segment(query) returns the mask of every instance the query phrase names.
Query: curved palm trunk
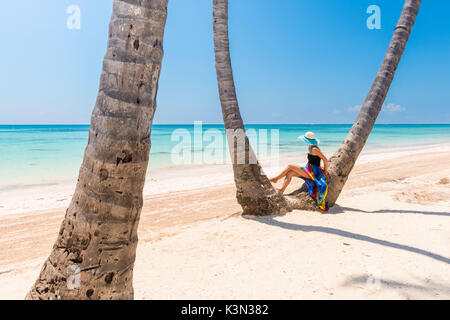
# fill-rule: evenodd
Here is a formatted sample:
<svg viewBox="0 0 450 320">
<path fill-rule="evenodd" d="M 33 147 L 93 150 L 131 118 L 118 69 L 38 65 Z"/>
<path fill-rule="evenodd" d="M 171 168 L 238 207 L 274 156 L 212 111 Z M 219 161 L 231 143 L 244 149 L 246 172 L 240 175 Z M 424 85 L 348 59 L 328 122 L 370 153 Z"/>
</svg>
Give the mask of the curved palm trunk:
<svg viewBox="0 0 450 320">
<path fill-rule="evenodd" d="M 382 65 L 360 112 L 346 139 L 330 160 L 329 175 L 329 189 L 327 199 L 330 207 L 334 205 L 370 133 L 383 104 L 416 18 L 421 0 L 406 0 L 401 16 L 396 28 Z M 238 201 L 245 210 L 252 214 L 268 214 L 277 213 L 281 210 L 303 209 L 312 210 L 318 210 L 317 206 L 308 194 L 305 185 L 295 195 L 284 197 L 284 201 L 273 195 L 273 188 L 267 184 L 267 178 L 258 164 L 251 166 L 245 166 L 233 165 Z M 216 57 L 216 69 L 219 86 L 220 97 L 225 125 L 227 129 L 243 129 L 243 123 L 240 114 L 236 96 L 229 52 L 228 23 L 228 0 L 214 0 L 214 41 Z M 267 206 L 261 211 L 256 205 L 247 210 L 245 198 L 253 199 L 258 198 L 258 203 L 268 202 L 275 205 L 273 212 L 271 206 Z M 252 153 L 247 139 L 246 152 Z M 262 197 L 268 197 L 267 201 Z"/>
<path fill-rule="evenodd" d="M 287 202 L 272 186 L 257 160 L 249 143 L 241 116 L 236 95 L 230 57 L 228 31 L 228 0 L 213 0 L 213 15 L 214 41 L 216 68 L 221 105 L 233 167 L 235 183 L 237 190 L 236 196 L 239 203 L 242 206 L 244 214 L 263 215 L 287 211 Z"/>
<path fill-rule="evenodd" d="M 329 192 L 327 198 L 330 206 L 334 205 L 359 155 L 362 150 L 385 100 L 385 99 L 408 40 L 421 4 L 421 0 L 406 0 L 403 9 L 402 13 L 396 27 L 388 49 L 383 62 L 356 120 L 353 125 L 348 135 L 334 155 L 330 159 L 330 164 L 329 171 L 330 175 L 329 184 Z"/>
<path fill-rule="evenodd" d="M 60 229 L 58 237 L 50 255 L 43 266 L 38 279 L 28 294 L 26 299 L 133 299 L 132 279 L 137 241 L 137 229 L 143 201 L 142 193 L 149 158 L 151 125 L 156 105 L 156 97 L 163 53 L 162 43 L 167 12 L 167 0 L 115 0 L 109 30 L 108 48 L 104 61 L 97 101 L 92 115 L 88 141 L 75 192 Z"/>
</svg>

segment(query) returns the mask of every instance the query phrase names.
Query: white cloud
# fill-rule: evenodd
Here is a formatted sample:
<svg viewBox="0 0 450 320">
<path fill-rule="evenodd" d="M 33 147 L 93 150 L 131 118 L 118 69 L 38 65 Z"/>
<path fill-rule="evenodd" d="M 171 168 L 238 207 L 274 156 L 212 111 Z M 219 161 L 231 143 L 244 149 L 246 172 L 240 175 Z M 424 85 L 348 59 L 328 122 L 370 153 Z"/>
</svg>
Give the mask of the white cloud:
<svg viewBox="0 0 450 320">
<path fill-rule="evenodd" d="M 402 106 L 397 104 L 391 103 L 387 104 L 385 104 L 382 109 L 383 112 L 395 113 L 402 112 L 403 112 L 407 109 Z M 348 107 L 347 111 L 350 112 L 359 112 L 362 106 L 361 105 L 358 105 L 354 106 Z"/>
<path fill-rule="evenodd" d="M 348 107 L 348 112 L 359 112 L 362 106 L 363 105 L 358 105 L 354 106 Z"/>
<path fill-rule="evenodd" d="M 338 114 L 342 111 L 340 109 L 334 108 L 333 110 L 333 114 Z"/>
<path fill-rule="evenodd" d="M 392 113 L 400 112 L 404 112 L 406 109 L 400 105 L 391 103 L 384 105 L 382 110 L 386 112 L 394 112 Z"/>
</svg>

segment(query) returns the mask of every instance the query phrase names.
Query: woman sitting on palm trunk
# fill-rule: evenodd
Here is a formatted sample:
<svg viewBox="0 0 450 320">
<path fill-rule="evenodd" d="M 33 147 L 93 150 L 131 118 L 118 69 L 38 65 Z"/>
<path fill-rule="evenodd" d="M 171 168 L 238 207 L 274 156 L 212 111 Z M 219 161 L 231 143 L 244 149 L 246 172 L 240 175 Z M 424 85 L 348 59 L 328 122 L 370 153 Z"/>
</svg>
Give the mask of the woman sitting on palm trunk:
<svg viewBox="0 0 450 320">
<path fill-rule="evenodd" d="M 279 175 L 269 180 L 274 183 L 275 183 L 282 178 L 285 177 L 283 185 L 281 189 L 278 189 L 281 194 L 283 194 L 285 190 L 290 183 L 293 177 L 298 177 L 304 179 L 309 193 L 317 202 L 320 209 L 326 211 L 328 210 L 328 205 L 326 201 L 326 197 L 328 190 L 328 184 L 326 179 L 328 167 L 328 160 L 322 153 L 318 147 L 319 141 L 315 136 L 313 132 L 307 132 L 305 135 L 300 137 L 308 146 L 308 163 L 304 167 L 292 164 L 288 165 Z M 324 169 L 321 168 L 321 159 L 324 163 Z"/>
</svg>

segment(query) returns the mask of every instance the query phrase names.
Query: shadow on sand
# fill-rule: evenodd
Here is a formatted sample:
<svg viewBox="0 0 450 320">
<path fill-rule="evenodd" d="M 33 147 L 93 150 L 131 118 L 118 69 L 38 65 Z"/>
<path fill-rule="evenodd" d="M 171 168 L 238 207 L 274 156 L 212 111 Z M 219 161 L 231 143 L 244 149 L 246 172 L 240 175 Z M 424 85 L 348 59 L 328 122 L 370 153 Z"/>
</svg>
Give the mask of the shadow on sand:
<svg viewBox="0 0 450 320">
<path fill-rule="evenodd" d="M 386 279 L 380 278 L 380 285 L 387 288 L 392 289 L 410 289 L 422 293 L 426 293 L 435 295 L 438 291 L 440 293 L 436 295 L 444 294 L 450 294 L 450 287 L 446 285 L 443 285 L 440 283 L 435 282 L 430 279 L 425 280 L 421 279 L 422 284 L 415 284 L 393 280 Z M 350 278 L 343 283 L 343 286 L 366 285 L 368 279 L 367 275 L 361 275 L 357 276 L 354 276 Z M 403 292 L 399 290 L 399 294 L 401 294 L 407 298 Z"/>
<path fill-rule="evenodd" d="M 350 211 L 363 213 L 374 214 L 392 213 L 405 214 L 416 214 L 427 215 L 446 216 L 450 217 L 450 211 L 445 212 L 427 211 L 406 210 L 390 209 L 383 209 L 372 211 L 368 211 L 354 208 L 346 207 L 342 207 L 338 205 L 334 205 L 329 211 L 329 213 L 334 214 L 338 214 L 345 213 L 345 211 Z"/>
<path fill-rule="evenodd" d="M 340 236 L 343 237 L 363 241 L 380 245 L 410 252 L 425 256 L 445 263 L 450 264 L 450 258 L 431 252 L 421 249 L 388 241 L 375 238 L 334 228 L 320 226 L 306 225 L 300 225 L 276 220 L 273 216 L 263 217 L 243 216 L 244 219 L 252 220 L 272 226 L 282 228 L 289 230 L 305 232 L 317 232 Z"/>
</svg>

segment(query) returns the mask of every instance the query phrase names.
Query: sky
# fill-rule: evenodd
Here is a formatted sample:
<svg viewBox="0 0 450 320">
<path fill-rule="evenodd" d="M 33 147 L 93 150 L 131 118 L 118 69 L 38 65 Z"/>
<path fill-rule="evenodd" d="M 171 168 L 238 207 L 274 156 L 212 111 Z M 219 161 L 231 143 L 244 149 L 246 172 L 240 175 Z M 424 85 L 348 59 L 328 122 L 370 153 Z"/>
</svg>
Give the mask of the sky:
<svg viewBox="0 0 450 320">
<path fill-rule="evenodd" d="M 246 123 L 352 123 L 369 90 L 382 61 L 403 6 L 404 0 L 339 1 L 335 0 L 229 0 L 231 55 L 241 113 Z M 103 58 L 106 51 L 108 26 L 112 10 L 112 0 L 28 0 L 24 1 L 5 1 L 0 12 L 2 48 L 0 52 L 0 124 L 88 124 L 96 99 Z M 169 0 L 168 16 L 164 41 L 164 55 L 154 123 L 192 123 L 197 120 L 213 124 L 222 122 L 215 72 L 212 26 L 212 0 Z M 450 0 L 423 0 L 417 20 L 377 123 L 450 123 L 450 25 L 447 18 L 450 13 Z M 371 15 L 366 12 L 370 5 L 378 5 L 381 13 L 381 29 L 369 29 L 366 22 Z M 80 9 L 80 29 L 68 29 L 67 22 L 71 14 L 66 11 L 73 4 Z"/>
</svg>

